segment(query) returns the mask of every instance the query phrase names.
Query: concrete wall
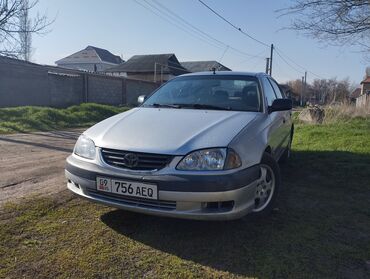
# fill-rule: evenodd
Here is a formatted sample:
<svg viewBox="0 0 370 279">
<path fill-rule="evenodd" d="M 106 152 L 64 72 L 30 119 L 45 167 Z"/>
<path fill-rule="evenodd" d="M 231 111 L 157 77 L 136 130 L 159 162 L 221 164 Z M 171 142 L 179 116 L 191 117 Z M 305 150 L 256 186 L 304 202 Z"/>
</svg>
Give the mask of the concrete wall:
<svg viewBox="0 0 370 279">
<path fill-rule="evenodd" d="M 124 104 L 125 100 L 124 95 L 125 95 L 124 80 L 121 78 L 116 78 L 103 76 L 99 76 L 87 75 L 88 81 L 88 98 L 89 102 L 99 103 L 112 105 L 119 104 Z"/>
<path fill-rule="evenodd" d="M 47 71 L 43 70 L 36 66 L 30 64 L 25 67 L 16 63 L 12 63 L 4 64 L 0 59 L 0 107 L 34 105 L 49 106 L 50 104 L 49 83 Z"/>
<path fill-rule="evenodd" d="M 49 106 L 56 107 L 67 107 L 76 104 L 83 103 L 83 94 L 84 90 L 83 83 L 83 77 L 79 75 L 68 75 L 48 73 L 49 88 L 50 102 Z"/>
<path fill-rule="evenodd" d="M 121 77 L 115 77 L 72 70 L 49 66 L 45 66 L 2 57 L 0 55 L 0 107 L 7 107 L 31 105 L 41 106 L 64 107 L 77 104 L 84 102 L 91 102 L 114 105 L 131 105 L 133 106 L 137 104 L 137 96 L 150 94 L 159 85 L 152 82 L 136 80 L 132 80 Z"/>
<path fill-rule="evenodd" d="M 58 64 L 59 67 L 70 69 L 80 70 L 84 70 L 93 72 L 95 69 L 95 64 L 96 66 L 96 70 L 99 71 L 103 71 L 109 68 L 111 68 L 118 65 L 119 64 L 115 64 L 109 63 L 102 62 L 98 63 L 74 63 L 66 64 L 68 63 Z"/>
<path fill-rule="evenodd" d="M 133 106 L 137 105 L 137 100 L 138 96 L 143 95 L 148 95 L 155 90 L 158 86 L 157 84 L 150 82 L 145 81 L 135 80 L 126 79 L 126 86 L 127 92 L 131 92 L 130 93 L 126 95 L 126 98 L 125 103 L 131 106 Z"/>
<path fill-rule="evenodd" d="M 154 73 L 126 73 L 126 74 L 128 78 L 144 80 L 153 82 L 154 80 Z M 156 75 L 156 80 L 157 82 L 161 82 L 161 81 L 165 82 L 169 80 L 175 76 L 168 74 L 163 74 L 161 75 L 159 70 Z"/>
</svg>

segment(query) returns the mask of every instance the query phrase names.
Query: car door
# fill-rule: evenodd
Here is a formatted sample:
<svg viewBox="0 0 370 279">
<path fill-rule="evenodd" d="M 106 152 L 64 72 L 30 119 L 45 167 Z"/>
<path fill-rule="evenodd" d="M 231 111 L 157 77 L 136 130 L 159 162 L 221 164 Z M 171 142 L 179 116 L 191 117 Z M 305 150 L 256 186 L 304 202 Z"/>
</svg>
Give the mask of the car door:
<svg viewBox="0 0 370 279">
<path fill-rule="evenodd" d="M 272 156 L 276 159 L 278 159 L 281 153 L 282 138 L 284 133 L 283 113 L 279 111 L 275 111 L 268 115 L 270 123 L 268 133 L 268 143 L 271 148 Z M 267 106 L 271 106 L 273 101 L 277 98 L 272 86 L 267 77 L 262 77 L 261 79 L 264 93 Z"/>
<path fill-rule="evenodd" d="M 283 123 L 282 130 L 282 146 L 281 151 L 283 152 L 289 141 L 289 135 L 290 137 L 292 123 L 291 120 L 291 112 L 292 111 L 288 110 L 286 111 L 282 111 L 280 112 L 282 119 Z M 268 78 L 268 79 L 274 90 L 275 94 L 277 98 L 285 98 L 285 97 L 280 89 L 280 88 L 275 80 L 271 78 Z"/>
</svg>

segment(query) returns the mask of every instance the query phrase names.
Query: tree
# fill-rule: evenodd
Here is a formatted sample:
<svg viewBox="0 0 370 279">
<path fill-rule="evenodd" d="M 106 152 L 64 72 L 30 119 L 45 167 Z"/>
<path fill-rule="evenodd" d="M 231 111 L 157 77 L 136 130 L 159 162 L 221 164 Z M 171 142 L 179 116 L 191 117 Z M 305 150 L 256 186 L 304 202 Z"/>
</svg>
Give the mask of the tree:
<svg viewBox="0 0 370 279">
<path fill-rule="evenodd" d="M 370 51 L 370 0 L 295 0 L 293 5 L 287 8 L 278 11 L 283 15 L 291 15 L 295 16 L 291 22 L 291 28 L 295 30 L 304 32 L 309 35 L 321 41 L 333 43 L 337 45 L 356 45 L 360 46 L 366 57 L 369 57 Z"/>
<path fill-rule="evenodd" d="M 316 100 L 323 104 L 330 104 L 340 102 L 345 102 L 349 96 L 350 92 L 350 87 L 349 78 L 338 81 L 334 78 L 330 79 L 315 79 L 312 84 L 312 93 Z"/>
<path fill-rule="evenodd" d="M 297 80 L 292 80 L 287 82 L 287 84 L 291 89 L 291 94 L 292 99 L 293 99 L 298 103 L 300 103 L 301 96 L 303 92 L 303 85 L 301 80 L 299 79 L 295 79 Z M 302 96 L 302 98 L 306 99 L 306 96 Z"/>
<path fill-rule="evenodd" d="M 49 21 L 46 15 L 42 15 L 38 14 L 32 18 L 29 17 L 29 12 L 37 5 L 38 0 L 30 2 L 27 0 L 0 0 L 0 55 L 21 58 L 29 61 L 32 48 L 31 47 L 31 40 L 32 34 L 40 34 L 45 33 L 47 28 L 54 21 Z"/>
<path fill-rule="evenodd" d="M 315 79 L 311 84 L 307 84 L 303 97 L 304 103 L 308 101 L 309 102 L 314 104 L 318 104 L 325 105 L 343 102 L 346 102 L 348 98 L 351 91 L 351 86 L 348 78 L 339 81 L 335 78 L 330 79 Z M 301 80 L 297 79 L 298 80 L 292 80 L 287 82 L 287 84 L 291 90 L 292 96 L 297 102 L 300 98 L 303 87 Z"/>
</svg>

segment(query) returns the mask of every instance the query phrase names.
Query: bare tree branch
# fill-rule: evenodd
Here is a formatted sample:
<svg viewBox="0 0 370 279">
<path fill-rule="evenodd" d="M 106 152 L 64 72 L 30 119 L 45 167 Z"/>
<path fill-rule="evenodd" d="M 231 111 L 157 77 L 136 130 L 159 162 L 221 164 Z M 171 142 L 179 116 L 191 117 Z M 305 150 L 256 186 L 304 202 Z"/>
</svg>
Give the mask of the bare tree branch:
<svg viewBox="0 0 370 279">
<path fill-rule="evenodd" d="M 4 55 L 21 58 L 29 61 L 31 50 L 31 38 L 33 34 L 44 34 L 48 32 L 48 28 L 55 20 L 49 20 L 46 15 L 37 13 L 33 18 L 29 17 L 30 11 L 38 5 L 38 0 L 28 1 L 30 0 L 0 0 L 0 55 Z"/>
<path fill-rule="evenodd" d="M 296 30 L 314 38 L 321 42 L 325 42 L 336 45 L 356 45 L 362 50 L 367 58 L 370 58 L 370 0 L 318 0 L 314 1 L 310 0 L 295 0 L 293 5 L 287 8 L 278 10 L 279 16 L 291 16 L 293 17 L 289 28 Z"/>
</svg>

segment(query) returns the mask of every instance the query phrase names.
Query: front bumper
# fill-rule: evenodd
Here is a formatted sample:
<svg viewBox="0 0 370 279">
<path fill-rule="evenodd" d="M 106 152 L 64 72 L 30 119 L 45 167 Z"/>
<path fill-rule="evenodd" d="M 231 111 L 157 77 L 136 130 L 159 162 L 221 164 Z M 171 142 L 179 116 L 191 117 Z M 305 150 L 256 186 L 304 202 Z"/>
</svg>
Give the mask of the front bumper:
<svg viewBox="0 0 370 279">
<path fill-rule="evenodd" d="M 255 188 L 260 174 L 258 165 L 250 168 L 239 170 L 225 174 L 203 175 L 171 174 L 160 175 L 150 174 L 128 174 L 114 169 L 108 168 L 84 161 L 78 159 L 73 156 L 67 158 L 66 170 L 65 173 L 68 181 L 67 184 L 68 189 L 78 195 L 95 202 L 122 209 L 136 212 L 160 216 L 202 220 L 228 220 L 240 218 L 253 210 L 255 203 Z M 148 183 L 153 183 L 157 185 L 158 193 L 158 200 L 154 201 L 114 195 L 96 191 L 96 176 L 101 176 Z"/>
</svg>

